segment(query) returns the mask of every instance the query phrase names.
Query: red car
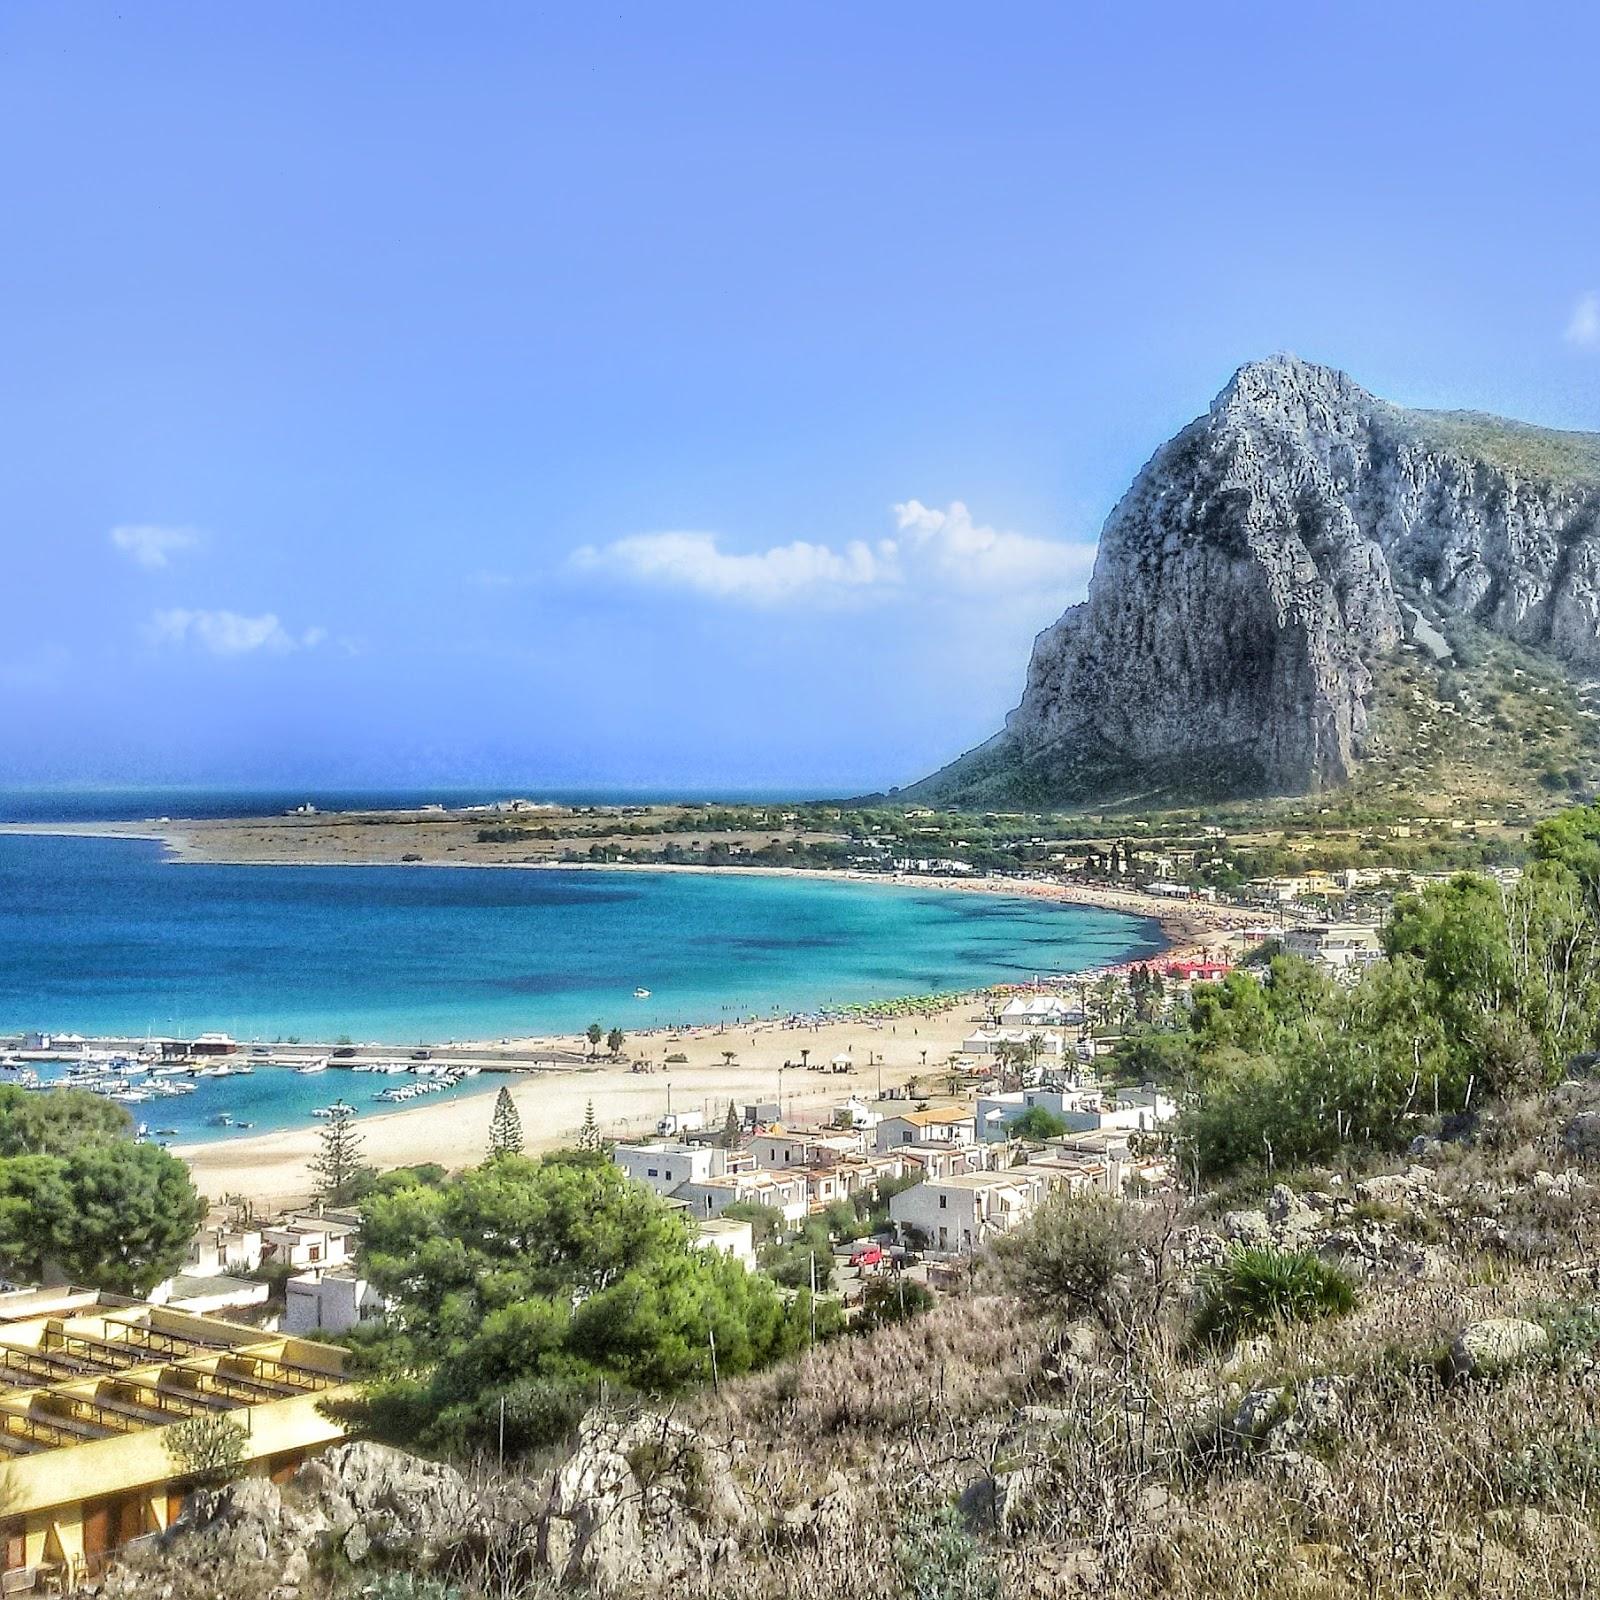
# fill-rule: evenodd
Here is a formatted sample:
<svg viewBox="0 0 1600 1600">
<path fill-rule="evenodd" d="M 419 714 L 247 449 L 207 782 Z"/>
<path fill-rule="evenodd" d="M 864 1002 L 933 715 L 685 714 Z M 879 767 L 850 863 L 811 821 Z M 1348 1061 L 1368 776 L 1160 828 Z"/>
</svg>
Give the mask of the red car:
<svg viewBox="0 0 1600 1600">
<path fill-rule="evenodd" d="M 853 1246 L 849 1258 L 851 1266 L 860 1269 L 881 1264 L 884 1258 L 882 1246 L 875 1242 L 863 1242 Z"/>
</svg>

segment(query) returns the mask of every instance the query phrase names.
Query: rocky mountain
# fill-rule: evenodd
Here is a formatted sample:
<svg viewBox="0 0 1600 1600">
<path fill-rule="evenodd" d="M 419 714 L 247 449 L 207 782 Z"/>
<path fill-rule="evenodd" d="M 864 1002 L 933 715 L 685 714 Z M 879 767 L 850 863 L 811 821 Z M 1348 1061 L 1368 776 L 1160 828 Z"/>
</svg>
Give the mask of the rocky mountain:
<svg viewBox="0 0 1600 1600">
<path fill-rule="evenodd" d="M 1205 414 L 1160 448 L 1106 521 L 1087 598 L 1037 637 L 1021 702 L 997 736 L 901 795 L 947 803 L 1039 803 L 1313 793 L 1344 784 L 1360 766 L 1375 712 L 1375 667 L 1409 643 L 1447 654 L 1436 625 L 1463 618 L 1587 673 L 1600 667 L 1600 435 L 1551 432 L 1482 415 L 1408 410 L 1373 397 L 1341 372 L 1282 355 L 1241 367 Z"/>
</svg>

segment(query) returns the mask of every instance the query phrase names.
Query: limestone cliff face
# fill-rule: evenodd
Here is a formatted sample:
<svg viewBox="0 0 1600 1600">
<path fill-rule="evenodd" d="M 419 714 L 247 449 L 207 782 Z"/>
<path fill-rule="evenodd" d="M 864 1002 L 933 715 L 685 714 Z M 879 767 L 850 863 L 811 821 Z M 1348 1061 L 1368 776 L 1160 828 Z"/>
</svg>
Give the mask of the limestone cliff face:
<svg viewBox="0 0 1600 1600">
<path fill-rule="evenodd" d="M 910 792 L 954 801 L 1071 801 L 1155 794 L 1308 793 L 1343 782 L 1361 757 L 1373 687 L 1369 665 L 1404 642 L 1407 596 L 1439 614 L 1457 611 L 1587 669 L 1600 667 L 1600 436 L 1555 434 L 1473 415 L 1409 412 L 1374 398 L 1341 373 L 1286 356 L 1244 366 L 1202 416 L 1159 450 L 1106 521 L 1087 598 L 1037 638 L 1021 703 L 998 736 Z"/>
</svg>

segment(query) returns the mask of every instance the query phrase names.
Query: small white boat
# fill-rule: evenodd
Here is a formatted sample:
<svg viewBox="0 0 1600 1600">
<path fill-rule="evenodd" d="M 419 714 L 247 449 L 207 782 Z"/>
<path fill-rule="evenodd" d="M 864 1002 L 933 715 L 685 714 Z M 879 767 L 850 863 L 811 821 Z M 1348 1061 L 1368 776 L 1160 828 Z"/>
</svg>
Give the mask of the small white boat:
<svg viewBox="0 0 1600 1600">
<path fill-rule="evenodd" d="M 651 990 L 644 987 L 637 987 L 634 991 L 634 998 L 639 999 L 645 999 L 651 997 Z"/>
<path fill-rule="evenodd" d="M 317 1060 L 296 1069 L 300 1075 L 310 1075 L 327 1071 L 327 1060 Z"/>
</svg>

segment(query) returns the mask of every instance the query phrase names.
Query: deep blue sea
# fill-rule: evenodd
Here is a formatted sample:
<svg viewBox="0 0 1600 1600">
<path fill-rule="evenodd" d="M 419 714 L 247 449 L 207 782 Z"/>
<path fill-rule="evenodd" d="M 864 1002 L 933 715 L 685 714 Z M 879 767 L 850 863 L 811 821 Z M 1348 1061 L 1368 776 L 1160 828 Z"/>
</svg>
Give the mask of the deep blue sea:
<svg viewBox="0 0 1600 1600">
<path fill-rule="evenodd" d="M 401 1045 L 579 1030 L 593 1021 L 630 1028 L 795 1012 L 900 995 L 955 990 L 1149 954 L 1163 943 L 1153 922 L 1108 911 L 1028 900 L 836 880 L 744 875 L 477 868 L 218 866 L 174 862 L 156 842 L 0 834 L 0 1033 L 30 1030 L 191 1036 L 215 1028 L 244 1041 L 351 1039 Z M 208 1120 L 223 1105 L 260 1131 L 300 1121 L 353 1081 L 343 1072 L 310 1076 L 264 1068 L 248 1078 L 206 1081 L 196 1095 L 139 1107 L 138 1114 L 187 1138 L 220 1136 Z M 453 1093 L 495 1086 L 487 1074 Z"/>
</svg>

